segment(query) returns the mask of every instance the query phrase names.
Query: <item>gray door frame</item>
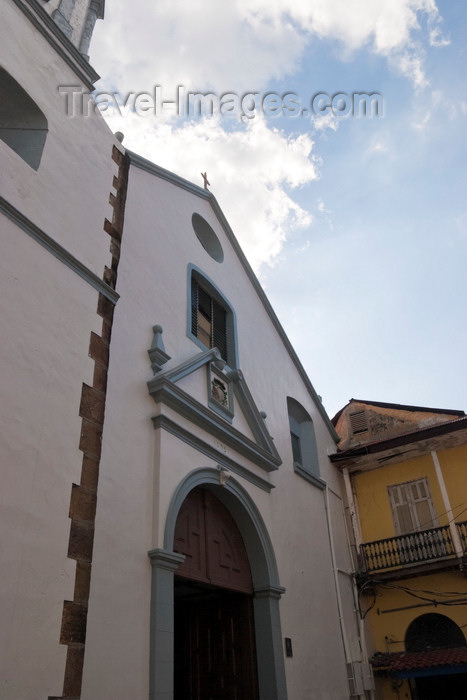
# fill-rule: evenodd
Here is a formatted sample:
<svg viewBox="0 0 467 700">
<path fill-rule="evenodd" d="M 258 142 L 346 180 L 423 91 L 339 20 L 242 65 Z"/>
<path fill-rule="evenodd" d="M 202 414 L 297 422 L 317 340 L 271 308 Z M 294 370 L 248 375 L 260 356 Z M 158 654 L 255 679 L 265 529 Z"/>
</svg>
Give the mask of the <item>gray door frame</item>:
<svg viewBox="0 0 467 700">
<path fill-rule="evenodd" d="M 221 481 L 220 471 L 204 467 L 193 471 L 180 483 L 170 503 L 165 528 L 164 547 L 148 552 L 152 566 L 150 628 L 150 700 L 173 700 L 174 636 L 174 576 L 178 567 L 184 561 L 184 556 L 173 551 L 175 525 L 181 505 L 190 491 L 198 486 L 208 489 L 223 503 L 234 519 L 242 535 L 250 562 L 254 592 L 254 613 L 258 672 L 259 700 L 286 700 L 287 696 L 282 638 L 279 608 L 279 600 L 285 589 L 280 585 L 275 557 L 271 541 L 262 517 L 250 496 L 234 478 Z"/>
</svg>

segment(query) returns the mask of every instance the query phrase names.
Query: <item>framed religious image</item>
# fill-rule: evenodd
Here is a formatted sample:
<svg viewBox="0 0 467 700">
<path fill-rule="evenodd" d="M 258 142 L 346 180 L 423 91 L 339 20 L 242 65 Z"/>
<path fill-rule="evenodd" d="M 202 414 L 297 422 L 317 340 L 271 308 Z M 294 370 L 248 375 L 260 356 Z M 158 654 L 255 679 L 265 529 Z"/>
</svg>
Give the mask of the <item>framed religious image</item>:
<svg viewBox="0 0 467 700">
<path fill-rule="evenodd" d="M 208 403 L 209 407 L 230 421 L 233 417 L 233 404 L 232 385 L 229 379 L 219 370 L 212 364 L 208 368 Z"/>
</svg>

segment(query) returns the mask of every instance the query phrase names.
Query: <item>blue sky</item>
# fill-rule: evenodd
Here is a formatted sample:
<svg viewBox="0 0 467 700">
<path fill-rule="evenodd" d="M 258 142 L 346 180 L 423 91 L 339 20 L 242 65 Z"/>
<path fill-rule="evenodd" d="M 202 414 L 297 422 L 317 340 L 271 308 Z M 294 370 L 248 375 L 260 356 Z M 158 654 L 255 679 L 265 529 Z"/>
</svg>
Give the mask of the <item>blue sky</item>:
<svg viewBox="0 0 467 700">
<path fill-rule="evenodd" d="M 96 93 L 115 90 L 124 97 L 130 92 L 154 93 L 154 85 L 161 85 L 165 99 L 172 99 L 177 85 L 219 95 L 227 92 L 296 93 L 304 102 L 317 93 L 379 92 L 384 99 L 384 117 L 268 117 L 259 113 L 251 120 L 218 116 L 180 120 L 169 110 L 158 116 L 106 112 L 112 128 L 125 133 L 125 146 L 201 185 L 200 172 L 207 171 L 213 191 L 239 239 L 330 416 L 352 398 L 446 408 L 467 409 L 466 326 L 467 199 L 466 195 L 467 67 L 466 25 L 467 6 L 459 0 L 436 3 L 430 0 L 243 0 L 225 4 L 212 0 L 161 0 L 157 2 L 108 0 L 105 20 L 96 25 L 90 60 L 102 77 Z"/>
</svg>

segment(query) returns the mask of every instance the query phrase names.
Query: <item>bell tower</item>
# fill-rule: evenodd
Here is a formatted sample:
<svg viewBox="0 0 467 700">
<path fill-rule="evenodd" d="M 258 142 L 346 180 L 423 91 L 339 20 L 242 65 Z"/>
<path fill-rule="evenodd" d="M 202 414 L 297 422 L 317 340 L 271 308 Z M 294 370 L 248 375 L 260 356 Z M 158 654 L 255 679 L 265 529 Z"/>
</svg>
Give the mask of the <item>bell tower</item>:
<svg viewBox="0 0 467 700">
<path fill-rule="evenodd" d="M 56 24 L 86 59 L 89 59 L 88 52 L 92 35 L 96 21 L 104 17 L 104 12 L 105 0 L 50 0 L 42 6 L 50 14 Z"/>
</svg>

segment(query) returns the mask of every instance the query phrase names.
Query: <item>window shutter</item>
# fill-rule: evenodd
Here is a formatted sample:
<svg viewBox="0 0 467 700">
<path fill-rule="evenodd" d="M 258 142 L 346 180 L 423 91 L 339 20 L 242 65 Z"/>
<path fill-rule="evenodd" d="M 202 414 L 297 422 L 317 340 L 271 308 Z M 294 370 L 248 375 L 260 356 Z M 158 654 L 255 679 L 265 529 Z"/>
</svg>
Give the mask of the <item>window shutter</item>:
<svg viewBox="0 0 467 700">
<path fill-rule="evenodd" d="M 227 339 L 226 316 L 226 311 L 214 300 L 212 300 L 212 346 L 218 348 L 223 359 L 228 363 L 227 348 Z"/>
<path fill-rule="evenodd" d="M 437 519 L 435 510 L 432 501 L 427 479 L 423 478 L 415 481 L 388 487 L 389 496 L 393 513 L 394 522 L 397 535 L 428 529 L 437 526 Z"/>
<path fill-rule="evenodd" d="M 406 484 L 392 486 L 388 488 L 393 514 L 396 534 L 399 535 L 412 532 L 417 528 L 412 515 L 410 504 L 407 498 Z"/>
<path fill-rule="evenodd" d="M 199 295 L 199 288 L 198 284 L 192 276 L 191 283 L 191 331 L 193 335 L 197 337 L 198 333 L 198 317 Z"/>
<path fill-rule="evenodd" d="M 424 480 L 413 482 L 412 487 L 412 496 L 417 523 L 417 528 L 420 530 L 436 527 L 438 523 L 436 515 L 429 492 L 428 483 Z"/>
<path fill-rule="evenodd" d="M 232 331 L 230 321 L 228 327 L 228 317 L 232 313 L 227 308 L 217 301 L 207 285 L 207 290 L 193 274 L 191 280 L 191 333 L 206 347 L 211 348 L 216 347 L 224 360 L 228 363 L 235 359 L 235 347 L 229 352 L 229 340 L 228 333 Z"/>
</svg>

